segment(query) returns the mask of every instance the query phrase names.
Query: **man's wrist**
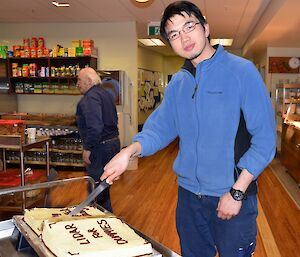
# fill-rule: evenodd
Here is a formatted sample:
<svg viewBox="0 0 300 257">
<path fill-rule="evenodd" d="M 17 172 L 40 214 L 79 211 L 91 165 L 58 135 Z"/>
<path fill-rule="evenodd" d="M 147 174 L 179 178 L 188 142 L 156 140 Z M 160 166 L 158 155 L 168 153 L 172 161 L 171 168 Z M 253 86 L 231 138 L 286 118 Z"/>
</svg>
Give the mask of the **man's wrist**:
<svg viewBox="0 0 300 257">
<path fill-rule="evenodd" d="M 238 201 L 242 201 L 242 200 L 246 199 L 246 193 L 241 190 L 237 189 L 236 189 L 233 187 L 231 187 L 230 192 L 230 194 L 234 200 Z"/>
</svg>

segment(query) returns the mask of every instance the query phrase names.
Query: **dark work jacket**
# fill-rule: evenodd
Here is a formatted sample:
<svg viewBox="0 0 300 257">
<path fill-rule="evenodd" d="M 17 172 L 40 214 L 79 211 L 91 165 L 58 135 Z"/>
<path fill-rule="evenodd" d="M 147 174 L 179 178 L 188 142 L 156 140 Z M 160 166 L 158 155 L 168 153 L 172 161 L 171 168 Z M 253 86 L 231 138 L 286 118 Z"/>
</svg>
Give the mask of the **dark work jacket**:
<svg viewBox="0 0 300 257">
<path fill-rule="evenodd" d="M 76 120 L 79 131 L 80 136 L 83 142 L 83 148 L 86 150 L 91 150 L 97 144 L 101 142 L 119 136 L 118 127 L 118 120 L 116 108 L 112 95 L 98 84 L 90 88 L 84 95 L 79 102 L 77 106 L 76 116 Z"/>
</svg>

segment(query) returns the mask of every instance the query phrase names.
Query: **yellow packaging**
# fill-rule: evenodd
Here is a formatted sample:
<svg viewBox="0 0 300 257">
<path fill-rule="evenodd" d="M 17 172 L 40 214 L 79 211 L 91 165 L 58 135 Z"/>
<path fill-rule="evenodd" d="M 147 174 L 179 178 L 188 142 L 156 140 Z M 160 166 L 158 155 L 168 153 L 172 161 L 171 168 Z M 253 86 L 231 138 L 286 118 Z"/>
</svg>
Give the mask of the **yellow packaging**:
<svg viewBox="0 0 300 257">
<path fill-rule="evenodd" d="M 81 47 L 81 40 L 72 40 L 72 45 L 71 43 L 72 47 L 72 48 Z"/>
<path fill-rule="evenodd" d="M 57 53 L 57 48 L 53 48 L 52 53 L 52 57 L 57 57 L 58 56 Z"/>
<path fill-rule="evenodd" d="M 68 57 L 75 57 L 76 55 L 75 47 L 70 47 L 72 48 L 68 48 Z"/>
<path fill-rule="evenodd" d="M 60 57 L 64 56 L 64 48 L 60 48 L 58 54 L 59 58 Z"/>
</svg>

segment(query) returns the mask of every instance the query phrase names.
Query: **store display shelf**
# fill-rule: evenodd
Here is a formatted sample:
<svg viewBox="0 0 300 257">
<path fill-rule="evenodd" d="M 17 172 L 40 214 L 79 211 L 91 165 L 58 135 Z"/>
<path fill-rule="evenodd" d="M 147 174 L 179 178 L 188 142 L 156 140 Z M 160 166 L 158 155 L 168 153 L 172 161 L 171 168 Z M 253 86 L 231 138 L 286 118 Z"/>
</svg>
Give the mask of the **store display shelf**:
<svg viewBox="0 0 300 257">
<path fill-rule="evenodd" d="M 60 162 L 51 162 L 50 160 L 50 165 L 57 166 L 62 166 L 79 167 L 84 167 L 86 166 L 82 163 L 76 163 Z M 25 164 L 40 165 L 45 165 L 46 162 L 44 161 L 24 161 Z M 11 164 L 18 164 L 21 162 L 18 160 L 6 160 L 6 163 Z"/>
<path fill-rule="evenodd" d="M 25 77 L 23 76 L 11 76 L 10 79 L 25 80 L 39 80 L 43 79 L 48 80 L 57 80 L 61 79 L 66 80 L 70 79 L 71 80 L 77 79 L 77 76 L 68 76 L 52 77 L 46 77 L 30 76 Z"/>
<path fill-rule="evenodd" d="M 50 152 L 66 153 L 82 154 L 83 150 L 81 148 L 81 150 L 65 149 L 58 149 L 52 148 L 54 149 L 50 149 Z"/>
<path fill-rule="evenodd" d="M 300 103 L 300 97 L 299 99 L 295 99 L 289 98 L 291 99 L 285 99 L 284 102 L 287 103 Z"/>
<path fill-rule="evenodd" d="M 71 163 L 55 162 L 50 162 L 51 165 L 56 166 L 63 166 L 78 167 L 84 167 L 86 166 L 82 163 Z"/>
<path fill-rule="evenodd" d="M 80 95 L 80 93 L 16 93 L 14 94 L 25 95 L 74 95 L 72 96 L 76 95 Z"/>
<path fill-rule="evenodd" d="M 50 148 L 49 151 L 50 152 L 67 153 L 81 154 L 83 150 L 77 149 L 79 150 L 71 149 L 62 149 L 54 148 Z M 45 149 L 41 148 L 35 148 L 28 150 L 28 152 L 45 152 Z M 10 149 L 8 148 L 5 150 L 10 151 L 15 151 L 14 149 Z"/>
<path fill-rule="evenodd" d="M 288 117 L 290 119 L 296 121 L 300 121 L 300 114 L 289 114 Z M 287 116 L 285 113 L 282 117 L 285 119 Z"/>
</svg>

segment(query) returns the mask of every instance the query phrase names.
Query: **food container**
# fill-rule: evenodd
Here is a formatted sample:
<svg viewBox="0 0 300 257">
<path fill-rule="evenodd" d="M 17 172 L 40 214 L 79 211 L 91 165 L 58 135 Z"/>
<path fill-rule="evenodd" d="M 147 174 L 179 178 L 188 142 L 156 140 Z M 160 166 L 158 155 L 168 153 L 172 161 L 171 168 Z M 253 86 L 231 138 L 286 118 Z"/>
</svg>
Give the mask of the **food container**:
<svg viewBox="0 0 300 257">
<path fill-rule="evenodd" d="M 45 46 L 44 42 L 44 38 L 43 37 L 39 37 L 38 39 L 38 43 L 37 46 L 40 47 L 44 48 Z"/>
<path fill-rule="evenodd" d="M 31 50 L 29 46 L 24 46 L 24 57 L 26 58 L 30 58 L 31 56 Z"/>
<path fill-rule="evenodd" d="M 90 39 L 85 39 L 84 41 L 83 39 L 83 44 L 82 45 L 84 48 L 89 47 L 93 47 L 94 45 L 94 41 Z"/>
<path fill-rule="evenodd" d="M 74 47 L 70 47 L 72 48 L 68 48 L 68 57 L 75 57 L 76 55 L 76 48 Z"/>
<path fill-rule="evenodd" d="M 23 120 L 0 120 L 0 135 L 20 135 L 23 143 L 25 140 L 25 121 Z"/>
<path fill-rule="evenodd" d="M 33 37 L 31 38 L 31 42 L 30 46 L 33 47 L 38 47 L 37 40 L 37 38 Z"/>
<path fill-rule="evenodd" d="M 30 47 L 30 39 L 28 38 L 24 38 L 23 41 L 23 46 L 26 47 Z"/>
<path fill-rule="evenodd" d="M 31 56 L 32 58 L 36 58 L 37 56 L 37 51 L 36 47 L 31 47 Z"/>
<path fill-rule="evenodd" d="M 37 57 L 39 58 L 43 57 L 43 51 L 44 51 L 43 47 L 38 47 L 37 50 Z"/>
<path fill-rule="evenodd" d="M 72 47 L 72 48 L 81 47 L 81 40 L 72 40 L 72 45 L 71 43 Z"/>
<path fill-rule="evenodd" d="M 28 77 L 29 75 L 29 68 L 28 64 L 23 64 L 22 69 L 22 77 Z"/>
<path fill-rule="evenodd" d="M 20 57 L 20 53 L 21 47 L 20 45 L 14 45 L 13 48 L 13 56 L 16 57 Z"/>
<path fill-rule="evenodd" d="M 8 46 L 0 46 L 0 58 L 6 59 L 7 57 L 8 50 Z"/>
<path fill-rule="evenodd" d="M 49 57 L 49 48 L 43 48 L 43 56 L 45 57 Z"/>
<path fill-rule="evenodd" d="M 83 47 L 76 47 L 75 52 L 76 50 L 76 56 L 83 56 Z"/>
<path fill-rule="evenodd" d="M 12 77 L 18 77 L 18 63 L 12 63 Z"/>
</svg>

